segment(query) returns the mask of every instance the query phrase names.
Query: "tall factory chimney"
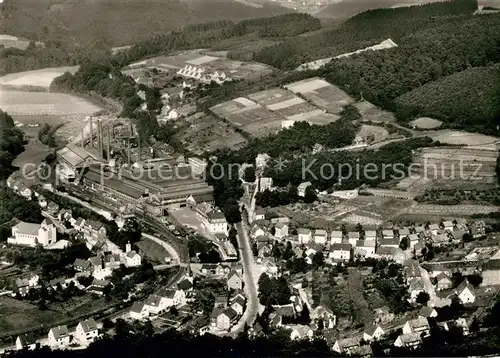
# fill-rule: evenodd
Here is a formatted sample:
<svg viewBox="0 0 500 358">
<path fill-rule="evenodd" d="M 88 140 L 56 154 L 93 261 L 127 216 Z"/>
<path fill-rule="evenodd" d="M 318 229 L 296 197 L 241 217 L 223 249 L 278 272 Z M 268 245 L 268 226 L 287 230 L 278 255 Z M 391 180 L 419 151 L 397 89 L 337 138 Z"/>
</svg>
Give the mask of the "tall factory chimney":
<svg viewBox="0 0 500 358">
<path fill-rule="evenodd" d="M 137 136 L 138 146 L 138 161 L 141 161 L 141 140 L 139 136 Z"/>
<path fill-rule="evenodd" d="M 128 140 L 128 165 L 130 169 L 131 166 L 131 148 L 130 137 Z"/>
<path fill-rule="evenodd" d="M 92 117 L 91 115 L 89 119 L 90 133 L 90 148 L 93 148 L 94 143 L 93 140 L 93 128 Z"/>
<path fill-rule="evenodd" d="M 82 135 L 81 142 L 81 146 L 82 150 L 84 148 L 85 138 L 84 132 L 85 128 L 82 128 Z"/>
<path fill-rule="evenodd" d="M 103 157 L 102 152 L 102 126 L 101 121 L 98 121 L 97 124 L 97 150 L 99 151 L 99 155 L 101 158 Z"/>
<path fill-rule="evenodd" d="M 111 158 L 111 130 L 109 126 L 108 125 L 107 132 L 107 160 L 109 161 Z"/>
</svg>

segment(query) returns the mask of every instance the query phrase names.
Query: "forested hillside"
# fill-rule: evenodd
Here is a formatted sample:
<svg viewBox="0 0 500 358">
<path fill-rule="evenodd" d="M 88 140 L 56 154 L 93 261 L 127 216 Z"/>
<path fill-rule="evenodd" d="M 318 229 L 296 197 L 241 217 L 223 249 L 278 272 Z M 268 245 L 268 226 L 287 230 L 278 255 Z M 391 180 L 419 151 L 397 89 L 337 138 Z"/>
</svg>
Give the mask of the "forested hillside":
<svg viewBox="0 0 500 358">
<path fill-rule="evenodd" d="M 56 34 L 75 39 L 78 43 L 93 41 L 107 41 L 111 46 L 130 45 L 153 36 L 179 29 L 187 24 L 192 24 L 226 19 L 235 20 L 276 15 L 289 12 L 290 10 L 271 3 L 264 3 L 262 8 L 249 6 L 230 0 L 82 0 L 78 1 L 68 0 L 3 0 L 0 25 L 0 33 L 5 33 L 45 41 L 48 35 Z"/>
<path fill-rule="evenodd" d="M 402 95 L 395 100 L 397 118 L 404 120 L 420 116 L 429 116 L 443 121 L 459 128 L 466 128 L 470 130 L 489 128 L 495 130 L 500 123 L 500 68 L 497 64 L 493 66 L 473 68 L 451 75 L 425 85 Z"/>
<path fill-rule="evenodd" d="M 389 9 L 379 9 L 363 12 L 353 17 L 344 23 L 337 29 L 304 38 L 295 38 L 276 45 L 265 48 L 255 53 L 254 60 L 284 69 L 294 69 L 302 63 L 325 57 L 330 57 L 370 46 L 391 37 L 398 45 L 405 36 L 427 28 L 437 27 L 446 22 L 455 22 L 460 20 L 453 18 L 460 15 L 471 14 L 478 8 L 475 0 L 454 0 L 447 2 L 442 2 L 418 6 Z"/>
<path fill-rule="evenodd" d="M 259 18 L 234 22 L 230 20 L 223 20 L 187 26 L 182 30 L 170 32 L 156 36 L 151 37 L 139 42 L 128 50 L 120 52 L 113 58 L 117 66 L 123 66 L 140 59 L 181 49 L 185 49 L 215 46 L 225 39 L 235 39 L 250 34 L 254 34 L 259 38 L 280 38 L 297 35 L 309 31 L 319 29 L 321 25 L 319 20 L 309 15 L 292 13 L 270 17 Z M 0 49 L 0 58 L 2 62 L 0 69 L 0 75 L 8 73 L 56 66 L 80 64 L 87 62 L 99 62 L 108 61 L 111 56 L 110 51 L 110 43 L 106 39 L 88 44 L 74 43 L 75 38 L 70 37 L 63 40 L 63 36 L 57 35 L 57 40 L 51 39 L 45 42 L 45 47 L 37 47 L 33 44 L 25 51 L 14 49 Z"/>
<path fill-rule="evenodd" d="M 339 85 L 355 96 L 361 96 L 374 103 L 388 109 L 393 109 L 393 100 L 403 94 L 434 80 L 474 67 L 482 66 L 500 61 L 500 15 L 475 16 L 459 22 L 451 22 L 407 36 L 401 46 L 389 50 L 373 52 L 367 52 L 348 58 L 336 60 L 326 66 L 322 72 L 331 82 Z"/>
</svg>

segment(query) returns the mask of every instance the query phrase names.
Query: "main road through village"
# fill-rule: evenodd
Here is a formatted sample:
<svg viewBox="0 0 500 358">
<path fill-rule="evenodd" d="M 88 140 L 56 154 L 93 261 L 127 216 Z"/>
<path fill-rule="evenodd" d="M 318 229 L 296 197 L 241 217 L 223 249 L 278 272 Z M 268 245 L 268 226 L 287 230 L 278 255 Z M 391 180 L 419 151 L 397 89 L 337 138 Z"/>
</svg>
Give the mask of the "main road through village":
<svg viewBox="0 0 500 358">
<path fill-rule="evenodd" d="M 238 243 L 241 260 L 243 265 L 244 279 L 244 288 L 246 295 L 247 293 L 248 300 L 246 309 L 241 319 L 231 330 L 231 335 L 235 335 L 243 331 L 246 323 L 250 327 L 255 319 L 259 309 L 257 287 L 255 283 L 253 275 L 255 262 L 254 259 L 250 244 L 250 240 L 248 236 L 248 229 L 243 217 L 242 221 L 236 225 L 238 233 L 237 239 Z"/>
</svg>

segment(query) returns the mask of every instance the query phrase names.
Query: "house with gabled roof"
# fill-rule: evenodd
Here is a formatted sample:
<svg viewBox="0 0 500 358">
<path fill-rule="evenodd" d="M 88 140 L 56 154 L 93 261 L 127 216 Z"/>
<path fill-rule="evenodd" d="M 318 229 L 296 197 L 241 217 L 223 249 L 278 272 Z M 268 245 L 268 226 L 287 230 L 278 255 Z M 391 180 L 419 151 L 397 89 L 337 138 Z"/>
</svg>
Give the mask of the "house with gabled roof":
<svg viewBox="0 0 500 358">
<path fill-rule="evenodd" d="M 129 315 L 131 319 L 138 320 L 142 320 L 148 317 L 149 313 L 149 311 L 147 307 L 141 302 L 134 302 L 129 312 Z"/>
<path fill-rule="evenodd" d="M 314 333 L 312 329 L 308 326 L 306 325 L 297 324 L 295 325 L 290 325 L 289 327 L 291 331 L 290 336 L 291 341 L 297 340 L 304 340 L 308 339 L 308 340 L 312 339 Z"/>
<path fill-rule="evenodd" d="M 250 232 L 250 237 L 254 239 L 260 236 L 265 236 L 266 234 L 266 232 L 263 228 L 256 224 L 254 224 L 251 229 Z"/>
<path fill-rule="evenodd" d="M 427 306 L 424 306 L 420 309 L 419 313 L 419 317 L 426 318 L 434 318 L 438 316 L 438 314 L 436 310 L 432 307 Z"/>
<path fill-rule="evenodd" d="M 331 245 L 336 244 L 340 244 L 342 243 L 343 235 L 342 231 L 336 230 L 335 230 L 331 232 L 330 239 L 330 243 Z"/>
<path fill-rule="evenodd" d="M 410 231 L 409 228 L 405 227 L 404 227 L 400 229 L 399 228 L 398 232 L 400 240 L 405 237 L 409 236 L 410 235 Z"/>
<path fill-rule="evenodd" d="M 446 231 L 450 231 L 450 232 L 454 230 L 454 226 L 453 222 L 448 220 L 449 221 L 443 221 L 441 227 L 442 229 Z"/>
<path fill-rule="evenodd" d="M 89 319 L 82 321 L 77 325 L 75 333 L 75 337 L 80 343 L 84 344 L 88 344 L 94 341 L 99 335 L 98 327 L 96 322 L 93 318 L 89 318 Z"/>
<path fill-rule="evenodd" d="M 380 325 L 376 324 L 372 324 L 365 327 L 363 334 L 363 339 L 368 342 L 378 340 L 385 334 L 385 332 Z"/>
<path fill-rule="evenodd" d="M 403 334 L 399 336 L 398 337 L 394 343 L 394 346 L 403 348 L 412 349 L 416 348 L 422 344 L 422 338 L 420 333 L 406 333 L 408 334 Z"/>
<path fill-rule="evenodd" d="M 408 284 L 409 286 L 408 290 L 410 294 L 410 300 L 415 301 L 418 296 L 420 292 L 425 292 L 425 290 L 423 282 L 421 278 L 412 278 L 408 280 Z"/>
<path fill-rule="evenodd" d="M 40 345 L 39 342 L 38 344 L 34 335 L 30 333 L 25 333 L 27 334 L 22 334 L 17 337 L 16 340 L 16 350 L 30 349 L 29 350 L 37 349 Z"/>
<path fill-rule="evenodd" d="M 403 334 L 416 333 L 423 335 L 428 335 L 430 331 L 430 327 L 427 318 L 419 317 L 419 318 L 408 320 L 403 327 Z"/>
<path fill-rule="evenodd" d="M 342 244 L 334 244 L 330 246 L 330 249 L 329 258 L 335 262 L 339 262 L 348 261 L 351 259 L 351 250 L 352 248 L 350 244 L 344 244 L 340 243 Z"/>
<path fill-rule="evenodd" d="M 162 289 L 156 294 L 161 297 L 165 300 L 165 304 L 167 308 L 173 306 L 181 306 L 185 304 L 186 302 L 186 295 L 184 291 L 183 290 L 175 289 Z"/>
<path fill-rule="evenodd" d="M 241 290 L 243 287 L 243 281 L 241 277 L 237 272 L 233 270 L 229 273 L 227 281 L 227 285 L 229 290 L 233 289 L 236 290 Z"/>
<path fill-rule="evenodd" d="M 310 315 L 313 323 L 318 324 L 319 321 L 322 321 L 324 329 L 329 329 L 333 328 L 336 324 L 336 315 L 329 309 L 325 307 L 320 305 L 315 308 Z"/>
<path fill-rule="evenodd" d="M 277 238 L 282 238 L 288 236 L 289 227 L 287 222 L 277 222 L 275 226 L 275 231 L 274 236 Z"/>
<path fill-rule="evenodd" d="M 376 241 L 377 237 L 377 234 L 375 230 L 366 230 L 365 233 L 365 240 L 372 240 Z"/>
<path fill-rule="evenodd" d="M 231 298 L 229 306 L 239 314 L 237 315 L 242 315 L 244 311 L 246 300 L 243 295 L 238 295 L 238 296 Z"/>
<path fill-rule="evenodd" d="M 438 232 L 440 228 L 439 229 L 439 225 L 434 223 L 435 224 L 430 224 L 429 227 L 429 231 L 431 234 L 432 235 L 436 235 Z"/>
<path fill-rule="evenodd" d="M 54 327 L 49 330 L 48 337 L 48 342 L 50 347 L 55 348 L 63 348 L 69 345 L 71 340 L 71 337 L 68 330 L 67 326 L 63 325 L 64 326 L 60 326 Z"/>
<path fill-rule="evenodd" d="M 301 244 L 305 244 L 311 241 L 312 239 L 312 233 L 310 229 L 304 228 L 300 228 L 297 230 L 298 238 L 298 242 Z"/>
<path fill-rule="evenodd" d="M 351 244 L 352 247 L 355 247 L 358 240 L 360 240 L 360 233 L 356 231 L 352 231 L 354 232 L 348 232 L 347 239 L 348 239 L 348 243 Z"/>
<path fill-rule="evenodd" d="M 265 219 L 265 210 L 263 208 L 259 207 L 257 208 L 256 208 L 253 214 L 253 219 L 254 221 L 263 220 Z"/>
<path fill-rule="evenodd" d="M 446 273 L 442 272 L 436 276 L 436 290 L 439 291 L 445 290 L 451 288 L 452 286 L 452 282 L 450 278 Z"/>
<path fill-rule="evenodd" d="M 357 240 L 355 244 L 354 251 L 354 256 L 357 257 L 367 258 L 370 257 L 375 257 L 375 253 L 376 243 L 374 240 Z"/>
<path fill-rule="evenodd" d="M 476 294 L 475 296 L 474 288 L 469 282 L 466 278 L 465 280 L 460 283 L 455 290 L 455 293 L 459 299 L 462 304 L 465 304 L 474 303 L 476 299 Z"/>
<path fill-rule="evenodd" d="M 352 356 L 365 357 L 373 355 L 370 345 L 361 343 L 362 338 L 358 336 L 351 337 L 342 339 L 337 339 L 333 345 L 332 350 L 337 353 L 344 355 Z"/>
<path fill-rule="evenodd" d="M 217 316 L 217 328 L 221 330 L 229 331 L 232 325 L 236 320 L 238 316 L 238 314 L 233 308 L 229 307 Z"/>
<path fill-rule="evenodd" d="M 388 238 L 385 237 L 379 240 L 378 245 L 380 247 L 386 247 L 399 248 L 400 241 L 399 238 L 392 236 L 394 237 Z"/>
<path fill-rule="evenodd" d="M 313 235 L 314 241 L 315 243 L 325 245 L 327 242 L 327 231 L 322 229 L 318 229 L 314 231 L 314 237 Z"/>
</svg>

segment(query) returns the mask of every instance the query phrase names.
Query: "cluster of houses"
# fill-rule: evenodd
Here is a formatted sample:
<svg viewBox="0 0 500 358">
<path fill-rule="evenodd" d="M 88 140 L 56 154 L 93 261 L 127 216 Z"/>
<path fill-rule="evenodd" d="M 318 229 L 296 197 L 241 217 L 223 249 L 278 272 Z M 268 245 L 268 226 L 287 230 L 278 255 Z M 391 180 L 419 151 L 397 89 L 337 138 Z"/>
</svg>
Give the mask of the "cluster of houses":
<svg viewBox="0 0 500 358">
<path fill-rule="evenodd" d="M 214 308 L 210 315 L 210 326 L 219 330 L 226 331 L 230 331 L 231 328 L 238 320 L 242 316 L 245 309 L 246 299 L 241 289 L 239 289 L 234 291 L 228 301 L 228 296 L 216 296 L 215 301 Z"/>
<path fill-rule="evenodd" d="M 187 64 L 186 66 L 178 70 L 177 74 L 187 78 L 190 78 L 199 81 L 199 82 L 208 84 L 213 81 L 220 85 L 225 82 L 232 80 L 222 71 L 212 71 L 203 66 L 199 66 L 191 65 Z"/>
<path fill-rule="evenodd" d="M 428 243 L 438 247 L 455 242 L 460 242 L 466 233 L 475 238 L 485 235 L 485 222 L 449 221 L 444 221 L 438 224 L 431 224 L 407 227 L 395 227 L 388 229 L 349 231 L 335 230 L 328 232 L 322 229 L 312 230 L 308 228 L 299 228 L 296 235 L 289 235 L 289 219 L 285 217 L 271 219 L 271 226 L 261 223 L 264 218 L 264 212 L 261 208 L 257 208 L 254 213 L 254 220 L 256 221 L 251 229 L 250 235 L 257 243 L 260 257 L 268 256 L 272 249 L 273 241 L 277 239 L 290 241 L 297 246 L 301 246 L 305 248 L 306 261 L 311 262 L 312 258 L 316 252 L 322 251 L 325 257 L 325 262 L 332 263 L 345 262 L 355 258 L 366 258 L 391 259 L 402 262 L 405 258 L 402 248 L 409 249 L 418 257 L 422 255 L 422 250 Z M 406 245 L 402 245 L 402 240 L 406 240 Z"/>
<path fill-rule="evenodd" d="M 65 325 L 53 327 L 49 330 L 47 338 L 47 344 L 50 348 L 57 349 L 62 349 L 67 348 L 72 344 L 82 346 L 86 346 L 96 340 L 99 336 L 99 329 L 97 323 L 92 317 L 78 323 L 74 332 L 70 332 L 67 326 Z M 32 350 L 38 348 L 41 344 L 32 334 L 22 334 L 16 338 L 16 342 L 15 344 L 16 350 L 20 350 L 27 349 Z"/>
</svg>

